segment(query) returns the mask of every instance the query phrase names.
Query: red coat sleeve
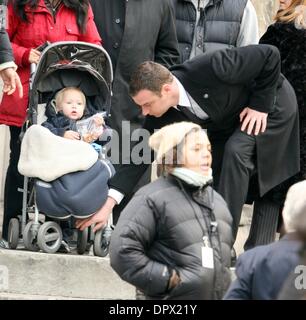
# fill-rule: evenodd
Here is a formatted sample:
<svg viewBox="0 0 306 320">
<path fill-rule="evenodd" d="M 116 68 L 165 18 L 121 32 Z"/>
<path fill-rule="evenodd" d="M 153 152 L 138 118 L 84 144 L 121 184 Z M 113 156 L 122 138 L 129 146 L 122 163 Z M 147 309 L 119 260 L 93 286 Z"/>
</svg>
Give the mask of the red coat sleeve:
<svg viewBox="0 0 306 320">
<path fill-rule="evenodd" d="M 29 49 L 21 46 L 15 43 L 13 39 L 14 39 L 15 32 L 16 33 L 17 33 L 19 22 L 20 24 L 20 20 L 19 18 L 14 12 L 12 4 L 8 4 L 8 21 L 7 32 L 9 36 L 11 43 L 15 62 L 18 66 L 22 66 L 25 58 L 24 57 L 25 55 L 29 56 Z"/>
</svg>

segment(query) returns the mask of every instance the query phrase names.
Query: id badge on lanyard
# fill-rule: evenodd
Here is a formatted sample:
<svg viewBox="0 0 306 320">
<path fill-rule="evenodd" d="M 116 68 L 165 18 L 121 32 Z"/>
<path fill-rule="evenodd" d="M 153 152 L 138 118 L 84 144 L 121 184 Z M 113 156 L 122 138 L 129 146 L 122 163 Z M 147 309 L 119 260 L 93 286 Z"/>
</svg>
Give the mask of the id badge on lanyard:
<svg viewBox="0 0 306 320">
<path fill-rule="evenodd" d="M 203 239 L 204 246 L 201 248 L 202 256 L 202 266 L 206 268 L 213 269 L 214 267 L 214 257 L 213 250 L 209 245 L 209 240 L 207 236 L 204 236 Z"/>
</svg>

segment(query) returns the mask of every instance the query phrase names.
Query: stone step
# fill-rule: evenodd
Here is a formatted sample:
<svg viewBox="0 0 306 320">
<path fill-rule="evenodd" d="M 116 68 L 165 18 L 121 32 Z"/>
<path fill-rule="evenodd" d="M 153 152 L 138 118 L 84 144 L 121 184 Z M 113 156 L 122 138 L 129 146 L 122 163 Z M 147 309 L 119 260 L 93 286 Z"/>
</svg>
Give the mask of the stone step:
<svg viewBox="0 0 306 320">
<path fill-rule="evenodd" d="M 0 250 L 0 299 L 135 299 L 135 288 L 120 279 L 110 266 L 108 257 L 104 258 L 86 255 L 54 254 L 39 253 L 19 250 Z"/>
<path fill-rule="evenodd" d="M 83 300 L 85 299 L 77 298 L 73 298 L 58 296 L 46 296 L 38 295 L 20 294 L 4 293 L 0 293 L 0 301 L 3 300 Z M 88 300 L 90 299 L 86 299 L 84 300 Z"/>
</svg>

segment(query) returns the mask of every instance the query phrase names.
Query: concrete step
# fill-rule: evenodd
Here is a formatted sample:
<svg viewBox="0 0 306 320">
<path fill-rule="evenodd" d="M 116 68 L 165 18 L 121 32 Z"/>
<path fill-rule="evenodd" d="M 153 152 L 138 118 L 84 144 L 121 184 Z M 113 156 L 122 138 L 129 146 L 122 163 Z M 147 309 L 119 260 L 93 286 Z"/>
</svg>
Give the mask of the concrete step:
<svg viewBox="0 0 306 320">
<path fill-rule="evenodd" d="M 135 299 L 135 288 L 120 279 L 110 266 L 108 257 L 103 258 L 99 257 L 62 254 L 50 254 L 16 250 L 0 250 L 0 299 Z"/>
<path fill-rule="evenodd" d="M 46 296 L 38 295 L 20 294 L 4 293 L 0 293 L 0 301 L 3 300 L 85 300 L 81 298 L 73 298 L 58 296 Z M 88 300 L 90 299 L 85 299 Z"/>
</svg>

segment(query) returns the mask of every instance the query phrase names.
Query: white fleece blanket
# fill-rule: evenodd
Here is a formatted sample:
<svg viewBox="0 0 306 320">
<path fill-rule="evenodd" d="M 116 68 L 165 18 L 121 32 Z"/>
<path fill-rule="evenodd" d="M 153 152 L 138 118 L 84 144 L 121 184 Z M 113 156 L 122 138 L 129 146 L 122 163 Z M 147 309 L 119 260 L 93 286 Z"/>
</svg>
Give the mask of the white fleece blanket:
<svg viewBox="0 0 306 320">
<path fill-rule="evenodd" d="M 21 174 L 30 177 L 35 177 L 45 181 L 52 181 L 65 174 L 77 171 L 83 171 L 88 169 L 98 160 L 98 154 L 91 145 L 82 141 L 72 140 L 57 136 L 52 133 L 47 129 L 39 125 L 32 125 L 26 132 L 22 141 L 20 158 L 18 165 L 18 169 Z"/>
</svg>

